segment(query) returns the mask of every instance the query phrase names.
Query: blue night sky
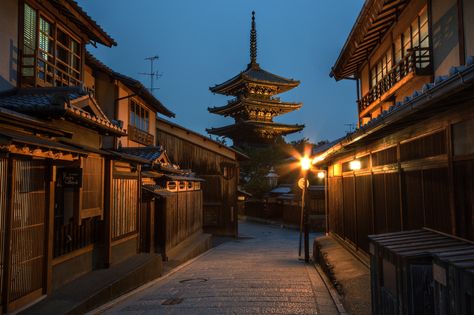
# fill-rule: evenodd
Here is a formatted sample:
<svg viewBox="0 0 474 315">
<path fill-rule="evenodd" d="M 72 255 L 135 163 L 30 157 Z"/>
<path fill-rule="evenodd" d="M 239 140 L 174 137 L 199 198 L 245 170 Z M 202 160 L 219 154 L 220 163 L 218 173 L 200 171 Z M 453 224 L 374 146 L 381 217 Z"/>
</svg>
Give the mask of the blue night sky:
<svg viewBox="0 0 474 315">
<path fill-rule="evenodd" d="M 212 0 L 188 1 L 126 0 L 78 0 L 79 4 L 117 41 L 118 47 L 89 47 L 90 51 L 103 62 L 115 70 L 140 80 L 148 87 L 150 79 L 138 73 L 149 72 L 149 62 L 143 58 L 159 54 L 160 59 L 154 65 L 161 75 L 155 85 L 159 88 L 154 95 L 177 115 L 172 121 L 206 135 L 205 128 L 218 127 L 232 123 L 232 118 L 225 118 L 208 112 L 207 107 L 226 105 L 228 97 L 212 94 L 207 88 L 229 79 L 243 70 L 249 62 L 249 36 L 252 9 L 256 11 L 258 46 L 258 61 L 262 68 L 275 74 L 301 81 L 300 86 L 279 96 L 284 101 L 304 102 L 300 110 L 277 117 L 275 121 L 288 124 L 301 123 L 306 125 L 304 131 L 285 137 L 289 141 L 307 137 L 314 142 L 327 139 L 332 140 L 343 135 L 348 128 L 345 124 L 356 123 L 356 82 L 349 80 L 337 82 L 328 75 L 337 57 L 363 4 L 363 0 L 343 0 L 333 1 L 311 0 L 242 0 L 234 1 Z"/>
</svg>

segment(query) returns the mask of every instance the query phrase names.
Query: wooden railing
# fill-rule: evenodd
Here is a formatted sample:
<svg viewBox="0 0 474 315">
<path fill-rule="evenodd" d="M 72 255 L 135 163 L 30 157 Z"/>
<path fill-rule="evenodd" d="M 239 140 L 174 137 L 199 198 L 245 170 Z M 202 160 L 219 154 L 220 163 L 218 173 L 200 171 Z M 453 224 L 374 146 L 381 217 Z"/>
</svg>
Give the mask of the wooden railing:
<svg viewBox="0 0 474 315">
<path fill-rule="evenodd" d="M 68 224 L 62 225 L 58 222 L 55 222 L 54 241 L 54 257 L 58 257 L 65 254 L 69 253 L 95 243 L 100 240 L 101 223 L 97 217 L 82 220 L 82 224 L 78 225 L 71 220 Z"/>
<path fill-rule="evenodd" d="M 427 75 L 432 74 L 432 65 L 431 61 L 430 48 L 416 48 L 410 50 L 408 54 L 396 65 L 373 87 L 369 91 L 369 92 L 358 101 L 359 112 L 361 112 L 368 107 L 375 101 L 380 98 L 395 85 L 411 73 L 415 73 L 417 75 Z"/>
<path fill-rule="evenodd" d="M 147 146 L 154 145 L 154 137 L 153 135 L 146 132 L 137 128 L 132 125 L 128 125 L 128 136 L 129 140 L 131 140 Z"/>
</svg>

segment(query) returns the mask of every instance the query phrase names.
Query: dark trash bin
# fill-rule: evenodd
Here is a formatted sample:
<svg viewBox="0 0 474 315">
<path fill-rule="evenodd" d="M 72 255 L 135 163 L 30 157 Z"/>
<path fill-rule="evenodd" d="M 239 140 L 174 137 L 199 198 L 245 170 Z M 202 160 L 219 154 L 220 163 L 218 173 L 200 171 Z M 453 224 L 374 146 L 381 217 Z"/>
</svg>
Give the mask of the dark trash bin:
<svg viewBox="0 0 474 315">
<path fill-rule="evenodd" d="M 441 253 L 434 255 L 433 264 L 434 291 L 435 315 L 446 315 L 469 314 L 474 314 L 474 245 L 471 244 L 465 248 Z"/>
<path fill-rule="evenodd" d="M 434 314 L 435 307 L 433 289 L 433 254 L 442 253 L 446 251 L 464 248 L 467 244 L 461 240 L 427 229 L 416 230 L 374 235 L 369 236 L 370 244 L 369 249 L 371 256 L 371 273 L 372 307 L 373 314 L 392 315 L 398 314 L 429 315 Z"/>
</svg>

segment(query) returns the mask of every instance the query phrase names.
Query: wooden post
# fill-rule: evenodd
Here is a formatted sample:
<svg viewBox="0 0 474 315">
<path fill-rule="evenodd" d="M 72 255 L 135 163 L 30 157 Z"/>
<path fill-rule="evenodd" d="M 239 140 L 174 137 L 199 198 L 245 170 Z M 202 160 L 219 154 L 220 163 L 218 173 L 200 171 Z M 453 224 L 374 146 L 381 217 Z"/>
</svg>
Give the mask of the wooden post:
<svg viewBox="0 0 474 315">
<path fill-rule="evenodd" d="M 5 220 L 5 226 L 4 253 L 3 260 L 4 268 L 3 266 L 2 299 L 2 309 L 3 313 L 8 313 L 9 297 L 9 287 L 11 275 L 10 276 L 11 270 L 11 237 L 12 223 L 13 201 L 13 187 L 15 180 L 16 173 L 14 171 L 13 164 L 14 160 L 10 155 L 8 159 L 7 172 L 7 202 Z"/>
<path fill-rule="evenodd" d="M 450 213 L 451 221 L 450 219 L 451 229 L 451 234 L 457 235 L 456 208 L 454 184 L 454 169 L 453 156 L 454 156 L 453 152 L 452 135 L 452 126 L 448 125 L 446 128 L 447 153 L 448 161 L 448 184 Z"/>
<path fill-rule="evenodd" d="M 56 167 L 51 161 L 49 167 L 49 184 L 47 187 L 47 195 L 45 223 L 45 257 L 46 259 L 44 269 L 43 280 L 44 286 L 43 293 L 48 294 L 52 294 L 52 272 L 53 268 L 52 263 L 53 258 L 54 236 L 54 222 L 55 200 Z"/>
<path fill-rule="evenodd" d="M 113 201 L 113 161 L 109 159 L 106 159 L 105 164 L 104 180 L 105 184 L 104 191 L 104 208 L 103 212 L 104 220 L 104 267 L 108 268 L 111 264 L 111 255 L 112 257 L 111 248 L 112 237 L 111 224 L 111 216 Z"/>
<path fill-rule="evenodd" d="M 136 215 L 137 229 L 139 233 L 138 237 L 137 238 L 137 244 L 138 252 L 142 251 L 143 250 L 140 241 L 142 237 L 141 233 L 145 232 L 141 229 L 141 220 L 140 222 L 141 214 L 141 200 L 142 192 L 141 188 L 142 184 L 141 167 L 141 165 L 137 164 L 138 179 L 137 192 L 137 208 Z"/>
</svg>

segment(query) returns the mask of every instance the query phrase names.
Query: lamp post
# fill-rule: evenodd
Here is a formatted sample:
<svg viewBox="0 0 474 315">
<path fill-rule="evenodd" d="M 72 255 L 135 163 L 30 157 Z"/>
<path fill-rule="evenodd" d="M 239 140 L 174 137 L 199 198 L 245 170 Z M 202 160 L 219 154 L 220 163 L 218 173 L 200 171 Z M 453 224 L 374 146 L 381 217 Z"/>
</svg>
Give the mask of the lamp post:
<svg viewBox="0 0 474 315">
<path fill-rule="evenodd" d="M 327 171 L 323 170 L 322 170 L 318 172 L 317 175 L 318 178 L 323 180 L 324 192 L 324 201 L 325 219 L 325 233 L 327 236 L 329 231 L 328 212 L 328 199 L 327 180 Z"/>
<path fill-rule="evenodd" d="M 307 176 L 312 164 L 312 160 L 307 157 L 303 157 L 301 160 L 301 167 L 303 174 L 302 197 L 302 212 L 300 228 L 300 250 L 299 254 L 301 255 L 301 225 L 303 225 L 304 233 L 304 259 L 307 264 L 309 261 L 309 220 L 308 211 L 306 205 L 307 183 L 308 183 Z"/>
</svg>

